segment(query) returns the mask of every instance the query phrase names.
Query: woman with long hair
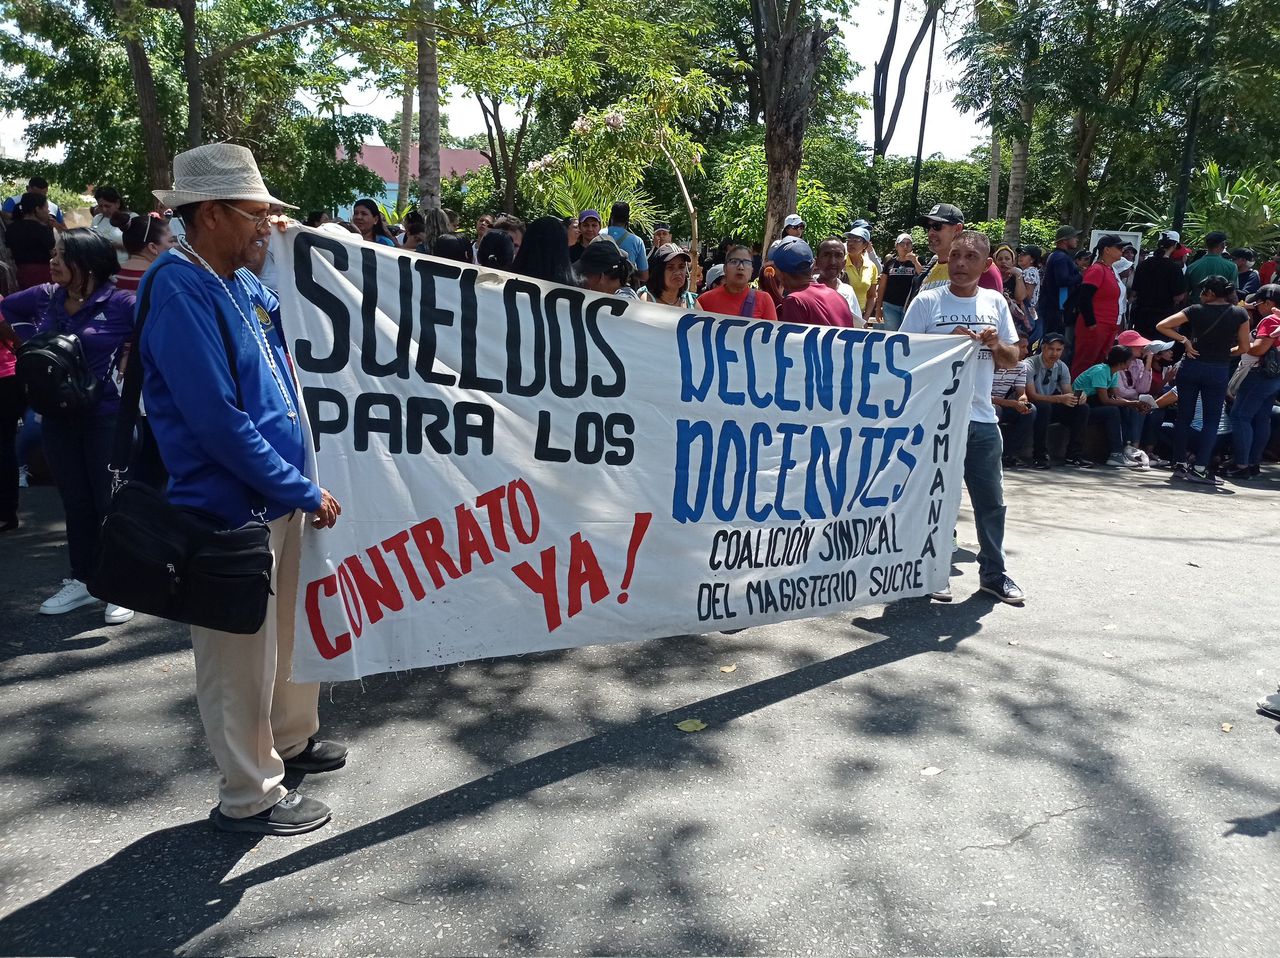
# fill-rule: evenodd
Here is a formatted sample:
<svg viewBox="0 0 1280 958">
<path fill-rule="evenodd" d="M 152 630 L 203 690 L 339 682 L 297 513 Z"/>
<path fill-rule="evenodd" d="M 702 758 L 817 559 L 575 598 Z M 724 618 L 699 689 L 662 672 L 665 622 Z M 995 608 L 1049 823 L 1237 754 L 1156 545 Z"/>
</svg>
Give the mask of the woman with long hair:
<svg viewBox="0 0 1280 958">
<path fill-rule="evenodd" d="M 696 296 L 687 289 L 692 258 L 690 253 L 674 243 L 668 243 L 654 250 L 650 257 L 649 283 L 636 292 L 642 301 L 686 309 L 696 309 Z"/>
<path fill-rule="evenodd" d="M 1234 292 L 1233 283 L 1224 276 L 1212 275 L 1203 280 L 1199 303 L 1189 306 L 1156 324 L 1161 337 L 1175 340 L 1184 346 L 1185 353 L 1177 374 L 1177 414 L 1173 442 L 1173 478 L 1208 485 L 1222 484 L 1211 469 L 1211 456 L 1216 443 L 1229 380 L 1231 358 L 1250 352 L 1250 320 L 1247 312 L 1229 301 Z M 1187 455 L 1192 422 L 1195 417 L 1197 400 L 1202 404 L 1202 425 L 1194 451 L 1195 465 L 1188 464 Z M 1189 335 L 1178 331 L 1184 326 L 1189 328 Z"/>
<path fill-rule="evenodd" d="M 630 263 L 616 244 L 609 240 L 602 240 L 590 244 L 579 258 L 574 267 L 581 278 L 582 287 L 593 292 L 635 299 L 637 294 L 628 285 L 633 271 Z"/>
<path fill-rule="evenodd" d="M 1027 317 L 1031 328 L 1029 342 L 1032 352 L 1037 352 L 1043 333 L 1043 326 L 1038 317 L 1038 304 L 1044 258 L 1043 250 L 1037 245 L 1026 245 L 1017 249 L 1017 263 L 1022 272 L 1022 276 L 1027 295 L 1026 304 Z"/>
<path fill-rule="evenodd" d="M 512 271 L 532 278 L 563 285 L 576 285 L 569 257 L 569 247 L 567 231 L 561 220 L 554 216 L 546 216 L 533 221 L 526 229 L 522 243 L 511 266 Z"/>
<path fill-rule="evenodd" d="M 160 254 L 176 245 L 176 240 L 172 235 L 168 222 L 156 214 L 139 215 L 133 219 L 123 232 L 123 244 L 130 256 L 120 268 L 116 278 L 116 285 L 118 289 L 136 292 L 143 275 Z"/>
<path fill-rule="evenodd" d="M 52 281 L 0 300 L 0 340 L 12 347 L 18 342 L 12 326 L 30 323 L 36 333 L 63 332 L 78 337 L 89 372 L 100 384 L 99 399 L 91 409 L 75 414 L 58 414 L 45 410 L 42 421 L 44 454 L 64 505 L 71 577 L 63 579 L 62 587 L 40 607 L 41 614 L 58 615 L 95 602 L 85 586 L 96 560 L 100 528 L 110 506 L 111 477 L 108 469 L 119 403 L 118 372 L 133 331 L 135 293 L 118 289 L 112 281 L 120 265 L 111 241 L 90 229 L 72 229 L 61 234 L 50 262 Z M 109 625 L 130 621 L 134 612 L 108 603 L 105 620 Z"/>
<path fill-rule="evenodd" d="M 1027 315 L 1026 302 L 1028 294 L 1021 270 L 1016 264 L 1016 256 L 1012 247 L 1002 244 L 993 251 L 992 258 L 1001 275 L 1003 286 L 1003 291 L 1016 327 L 1020 333 L 1029 336 L 1031 329 L 1031 325 Z"/>
<path fill-rule="evenodd" d="M 1118 331 L 1121 290 L 1113 265 L 1121 258 L 1124 241 L 1118 234 L 1103 234 L 1093 250 L 1091 264 L 1085 269 L 1077 295 L 1078 316 L 1076 323 L 1073 358 L 1071 368 L 1073 379 L 1089 368 L 1106 362 L 1108 352 L 1115 342 Z"/>
<path fill-rule="evenodd" d="M 17 269 L 17 285 L 21 291 L 50 281 L 50 259 L 55 246 L 55 235 L 49 211 L 48 199 L 43 193 L 25 193 L 14 210 L 14 218 L 6 232 L 6 239 Z"/>
<path fill-rule="evenodd" d="M 489 268 L 504 270 L 510 269 L 515 256 L 515 245 L 510 235 L 506 231 L 495 228 L 490 228 L 486 232 L 478 247 L 477 261 L 476 265 Z"/>
<path fill-rule="evenodd" d="M 370 198 L 361 198 L 354 203 L 351 222 L 364 241 L 393 247 L 397 245 L 377 204 Z"/>
</svg>

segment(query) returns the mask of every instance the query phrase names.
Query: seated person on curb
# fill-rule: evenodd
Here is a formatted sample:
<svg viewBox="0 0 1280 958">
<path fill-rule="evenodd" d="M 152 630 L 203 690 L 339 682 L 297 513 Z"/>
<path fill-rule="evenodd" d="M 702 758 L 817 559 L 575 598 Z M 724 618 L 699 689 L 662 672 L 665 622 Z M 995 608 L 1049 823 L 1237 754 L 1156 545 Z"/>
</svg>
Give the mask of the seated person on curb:
<svg viewBox="0 0 1280 958">
<path fill-rule="evenodd" d="M 1131 359 L 1127 366 L 1120 371 L 1115 393 L 1121 399 L 1138 401 L 1142 395 L 1152 396 L 1154 353 L 1148 348 L 1162 343 L 1153 343 L 1134 330 L 1127 330 L 1119 334 L 1117 344 L 1131 350 Z M 1160 419 L 1145 414 L 1149 407 L 1144 404 L 1138 408 L 1130 407 L 1122 408 L 1120 413 L 1124 444 L 1124 458 L 1161 466 L 1168 463 L 1142 450 L 1153 446 Z"/>
<path fill-rule="evenodd" d="M 1026 336 L 1020 336 L 1018 342 L 1020 362 L 1013 367 L 995 369 L 992 390 L 992 402 L 997 411 L 1000 425 L 1008 427 L 1005 431 L 1003 465 L 1004 469 L 1017 469 L 1020 465 L 1019 456 L 1030 438 L 1036 414 L 1036 410 L 1026 394 L 1028 371 L 1027 357 L 1028 343 Z"/>
<path fill-rule="evenodd" d="M 1088 404 L 1073 391 L 1068 366 L 1062 359 L 1066 340 L 1061 333 L 1050 333 L 1043 338 L 1041 352 L 1027 360 L 1026 396 L 1035 408 L 1033 439 L 1034 466 L 1038 469 L 1050 469 L 1047 439 L 1050 424 L 1056 421 L 1067 425 L 1069 433 L 1065 464 L 1081 468 L 1092 468 L 1093 464 L 1084 454 L 1083 444 L 1090 413 Z"/>
<path fill-rule="evenodd" d="M 1126 458 L 1120 415 L 1122 409 L 1136 408 L 1145 413 L 1151 408 L 1137 400 L 1126 400 L 1115 395 L 1120 371 L 1127 367 L 1132 357 L 1129 348 L 1116 345 L 1109 350 L 1106 362 L 1089 367 L 1074 380 L 1074 387 L 1077 392 L 1082 392 L 1089 404 L 1091 420 L 1102 422 L 1107 433 L 1109 454 L 1106 464 L 1110 466 L 1136 468 L 1143 468 L 1146 464 L 1140 460 Z"/>
</svg>

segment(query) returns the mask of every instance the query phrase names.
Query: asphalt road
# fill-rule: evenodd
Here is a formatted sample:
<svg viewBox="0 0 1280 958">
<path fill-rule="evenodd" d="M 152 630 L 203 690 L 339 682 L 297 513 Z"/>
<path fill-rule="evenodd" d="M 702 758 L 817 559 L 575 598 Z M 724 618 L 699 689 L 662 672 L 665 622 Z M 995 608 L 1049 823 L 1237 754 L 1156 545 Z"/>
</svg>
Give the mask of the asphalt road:
<svg viewBox="0 0 1280 958">
<path fill-rule="evenodd" d="M 1214 493 L 1101 470 L 1092 474 L 1016 474 L 1008 478 L 1010 571 L 1032 598 L 1021 610 L 976 597 L 975 534 L 965 510 L 952 606 L 919 600 L 767 628 L 553 653 L 325 686 L 321 700 L 326 731 L 352 745 L 348 767 L 303 785 L 336 809 L 331 825 L 299 839 L 255 839 L 211 831 L 215 774 L 196 715 L 191 650 L 181 629 L 141 617 L 125 627 L 104 628 L 98 608 L 49 619 L 33 613 L 64 572 L 54 493 L 36 488 L 24 499 L 24 529 L 0 539 L 6 582 L 0 613 L 0 953 L 110 956 L 240 954 L 951 954 L 1250 955 L 1271 953 L 1280 937 L 1280 736 L 1252 703 L 1280 681 L 1275 608 L 1280 483 Z M 673 726 L 688 717 L 709 727 L 688 735 Z"/>
</svg>

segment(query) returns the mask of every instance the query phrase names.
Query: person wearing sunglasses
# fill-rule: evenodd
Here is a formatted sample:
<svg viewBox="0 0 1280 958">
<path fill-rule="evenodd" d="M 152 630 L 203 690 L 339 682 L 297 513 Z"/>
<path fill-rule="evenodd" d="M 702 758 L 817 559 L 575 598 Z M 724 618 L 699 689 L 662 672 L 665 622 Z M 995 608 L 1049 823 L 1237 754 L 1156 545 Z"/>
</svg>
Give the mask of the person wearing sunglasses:
<svg viewBox="0 0 1280 958">
<path fill-rule="evenodd" d="M 748 316 L 773 320 L 777 318 L 776 309 L 771 296 L 750 288 L 753 269 L 753 259 L 750 249 L 744 245 L 731 245 L 727 250 L 724 264 L 723 283 L 702 293 L 697 300 L 698 309 L 730 316 Z"/>
<path fill-rule="evenodd" d="M 952 204 L 943 203 L 934 205 L 920 220 L 920 224 L 926 231 L 927 243 L 933 256 L 916 277 L 913 283 L 907 306 L 922 292 L 929 289 L 947 287 L 950 282 L 948 263 L 951 246 L 965 230 L 963 212 Z M 992 262 L 982 273 L 978 281 L 978 287 L 1003 293 L 1003 279 L 998 268 Z"/>
</svg>

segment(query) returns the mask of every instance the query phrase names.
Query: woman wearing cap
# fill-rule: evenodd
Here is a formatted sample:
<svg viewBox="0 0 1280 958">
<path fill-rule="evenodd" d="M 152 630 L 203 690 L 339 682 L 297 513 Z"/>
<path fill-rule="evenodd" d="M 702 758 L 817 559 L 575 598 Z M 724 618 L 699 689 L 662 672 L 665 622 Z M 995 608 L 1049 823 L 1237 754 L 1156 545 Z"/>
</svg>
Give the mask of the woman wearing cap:
<svg viewBox="0 0 1280 958">
<path fill-rule="evenodd" d="M 1205 484 L 1221 484 L 1209 467 L 1227 391 L 1232 357 L 1250 352 L 1249 317 L 1244 309 L 1231 304 L 1232 282 L 1224 276 L 1212 275 L 1201 283 L 1200 301 L 1156 324 L 1158 333 L 1184 345 L 1185 355 L 1177 374 L 1178 398 L 1173 444 L 1173 478 Z M 1195 451 L 1195 466 L 1188 465 L 1187 450 L 1197 399 L 1202 400 L 1202 425 Z"/>
<path fill-rule="evenodd" d="M 1251 361 L 1251 368 L 1239 385 L 1230 414 L 1234 452 L 1235 467 L 1226 475 L 1233 479 L 1257 478 L 1260 474 L 1262 456 L 1271 436 L 1271 415 L 1275 399 L 1280 395 L 1280 376 L 1267 376 L 1263 361 L 1268 351 L 1280 348 L 1280 284 L 1260 287 L 1256 293 L 1248 297 L 1247 302 L 1261 313 L 1269 306 L 1271 312 L 1262 316 L 1242 363 Z"/>
<path fill-rule="evenodd" d="M 692 260 L 690 254 L 673 242 L 656 249 L 650 259 L 650 273 L 648 285 L 637 291 L 640 300 L 685 309 L 695 309 L 697 304 L 696 297 L 687 288 L 690 267 Z"/>
<path fill-rule="evenodd" d="M 615 243 L 606 239 L 591 244 L 580 257 L 574 267 L 581 280 L 582 287 L 593 292 L 630 299 L 637 299 L 635 291 L 628 285 L 632 272 L 629 262 Z"/>
<path fill-rule="evenodd" d="M 1138 407 L 1129 406 L 1119 409 L 1124 442 L 1123 454 L 1126 460 L 1136 460 L 1154 466 L 1164 466 L 1168 464 L 1154 454 L 1154 445 L 1160 418 L 1148 415 L 1152 409 L 1154 352 L 1149 347 L 1164 345 L 1147 340 L 1134 330 L 1127 330 L 1119 334 L 1117 345 L 1130 349 L 1131 358 L 1127 366 L 1120 370 L 1114 392 L 1119 398 L 1141 403 Z M 1143 402 L 1143 395 L 1149 398 Z"/>
<path fill-rule="evenodd" d="M 922 271 L 923 266 L 913 248 L 913 242 L 909 233 L 902 233 L 896 238 L 894 250 L 884 261 L 880 273 L 876 295 L 876 316 L 872 318 L 881 322 L 886 330 L 895 331 L 900 327 L 914 279 Z"/>
<path fill-rule="evenodd" d="M 1022 272 L 1022 277 L 1026 292 L 1025 308 L 1031 329 L 1030 341 L 1033 351 L 1042 334 L 1038 312 L 1039 291 L 1041 283 L 1041 269 L 1043 265 L 1043 251 L 1039 246 L 1029 245 L 1018 248 L 1017 263 Z"/>
<path fill-rule="evenodd" d="M 1120 300 L 1121 296 L 1120 285 L 1113 266 L 1121 258 L 1124 241 L 1118 234 L 1103 234 L 1094 249 L 1092 262 L 1084 272 L 1077 298 L 1079 314 L 1077 319 L 1072 366 L 1073 377 L 1079 376 L 1085 370 L 1106 361 L 1108 351 L 1114 343 L 1118 332 Z"/>
<path fill-rule="evenodd" d="M 879 271 L 875 264 L 867 254 L 870 244 L 870 231 L 865 227 L 854 227 L 845 236 L 847 255 L 845 270 L 848 282 L 856 294 L 863 316 L 872 316 L 877 314 L 877 296 L 879 288 Z"/>
</svg>

